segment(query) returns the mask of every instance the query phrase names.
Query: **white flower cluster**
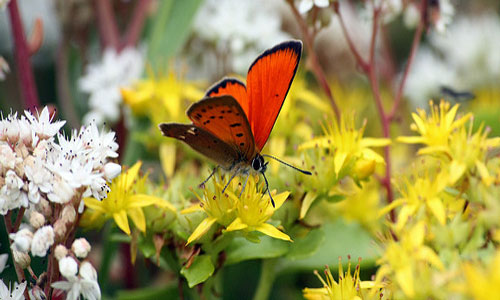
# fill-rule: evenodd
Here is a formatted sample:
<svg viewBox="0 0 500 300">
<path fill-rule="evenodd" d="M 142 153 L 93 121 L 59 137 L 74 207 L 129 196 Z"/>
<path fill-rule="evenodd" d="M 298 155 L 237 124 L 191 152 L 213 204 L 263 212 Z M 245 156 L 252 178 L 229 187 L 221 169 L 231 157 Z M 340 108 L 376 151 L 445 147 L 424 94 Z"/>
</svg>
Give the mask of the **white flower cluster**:
<svg viewBox="0 0 500 300">
<path fill-rule="evenodd" d="M 232 59 L 228 62 L 232 70 L 245 75 L 249 65 L 261 51 L 271 46 L 290 38 L 288 34 L 284 33 L 281 29 L 282 23 L 282 19 L 276 1 L 264 0 L 241 1 L 225 0 L 207 0 L 199 10 L 194 22 L 194 30 L 201 39 L 215 46 L 217 51 Z M 206 57 L 206 47 L 202 47 L 204 52 Z"/>
<path fill-rule="evenodd" d="M 108 160 L 117 157 L 118 144 L 114 140 L 114 132 L 100 132 L 94 123 L 73 132 L 69 139 L 59 132 L 65 121 L 53 121 L 47 106 L 36 117 L 27 111 L 19 119 L 16 112 L 0 120 L 0 214 L 5 215 L 10 211 L 21 208 L 25 209 L 25 217 L 29 223 L 22 223 L 18 231 L 10 234 L 12 254 L 15 262 L 23 268 L 29 267 L 31 260 L 30 255 L 43 257 L 54 243 L 65 240 L 69 225 L 74 223 L 77 217 L 77 208 L 81 214 L 83 207 L 83 197 L 92 196 L 98 199 L 105 197 L 109 188 L 107 183 L 121 172 L 121 166 Z"/>
<path fill-rule="evenodd" d="M 458 18 L 455 23 L 450 25 L 445 34 L 432 33 L 430 37 L 430 46 L 419 49 L 413 66 L 410 72 L 405 90 L 405 94 L 416 106 L 420 106 L 431 98 L 438 96 L 441 86 L 447 86 L 460 91 L 466 91 L 485 86 L 496 84 L 500 77 L 500 35 L 496 34 L 500 31 L 500 20 L 497 14 L 484 14 L 479 16 Z"/>
<path fill-rule="evenodd" d="M 120 114 L 120 106 L 122 99 L 120 88 L 127 86 L 139 79 L 143 72 L 144 62 L 142 52 L 129 46 L 118 53 L 115 49 L 110 48 L 105 50 L 101 60 L 87 66 L 85 75 L 79 79 L 78 83 L 80 91 L 89 94 L 89 111 L 84 117 L 84 123 L 87 124 L 91 123 L 102 124 L 107 121 L 113 123 L 119 120 Z"/>
<path fill-rule="evenodd" d="M 62 290 L 67 293 L 66 299 L 71 300 L 75 300 L 80 299 L 80 295 L 87 299 L 101 299 L 101 294 L 97 279 L 97 273 L 93 266 L 87 261 L 80 262 L 77 258 L 81 259 L 85 259 L 92 248 L 85 238 L 81 238 L 74 241 L 70 250 L 61 244 L 57 245 L 54 251 L 55 252 L 55 256 L 58 261 L 59 270 L 61 274 L 66 280 L 56 282 L 52 284 L 53 288 Z"/>
</svg>

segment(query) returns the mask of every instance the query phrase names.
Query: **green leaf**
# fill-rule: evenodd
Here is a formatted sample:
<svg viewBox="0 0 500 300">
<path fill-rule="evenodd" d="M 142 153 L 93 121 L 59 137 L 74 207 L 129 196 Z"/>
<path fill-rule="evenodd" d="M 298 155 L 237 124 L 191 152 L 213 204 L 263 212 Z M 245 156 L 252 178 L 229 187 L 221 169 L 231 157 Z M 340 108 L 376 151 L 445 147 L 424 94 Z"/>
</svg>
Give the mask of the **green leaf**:
<svg viewBox="0 0 500 300">
<path fill-rule="evenodd" d="M 292 260 L 304 259 L 314 254 L 318 249 L 325 239 L 325 234 L 322 228 L 316 228 L 308 232 L 306 236 L 302 237 L 298 237 L 294 236 L 293 238 L 294 242 L 290 244 L 290 249 L 286 257 Z"/>
<path fill-rule="evenodd" d="M 149 34 L 148 51 L 148 57 L 152 66 L 164 66 L 168 59 L 174 55 L 182 46 L 186 40 L 190 31 L 192 21 L 198 8 L 202 1 L 200 0 L 185 0 L 181 1 L 165 0 L 160 2 L 161 4 Z"/>
<path fill-rule="evenodd" d="M 189 268 L 183 267 L 180 272 L 187 280 L 189 287 L 191 288 L 196 285 L 205 281 L 213 274 L 214 270 L 214 266 L 209 255 L 200 255 L 195 258 L 193 262 Z"/>
<path fill-rule="evenodd" d="M 243 237 L 235 238 L 226 249 L 227 256 L 226 259 L 226 264 L 232 264 L 247 260 L 263 258 L 271 258 L 281 256 L 285 254 L 288 251 L 290 242 L 275 239 L 265 235 L 260 236 L 260 243 L 254 243 Z"/>
<path fill-rule="evenodd" d="M 331 203 L 334 203 L 339 202 L 347 198 L 346 197 L 345 195 L 335 194 L 337 195 L 327 196 L 326 195 L 326 200 Z"/>
<path fill-rule="evenodd" d="M 156 254 L 156 249 L 151 235 L 143 236 L 141 235 L 139 238 L 138 248 L 146 258 L 149 258 Z"/>
<path fill-rule="evenodd" d="M 362 258 L 361 266 L 372 266 L 377 258 L 375 244 L 372 239 L 370 234 L 357 223 L 345 223 L 341 218 L 332 223 L 325 223 L 322 228 L 325 234 L 325 240 L 318 248 L 315 254 L 304 259 L 285 259 L 281 264 L 280 272 L 284 273 L 288 273 L 300 271 L 309 271 L 315 269 L 322 269 L 326 265 L 336 265 L 338 261 L 338 256 L 346 260 L 347 255 L 351 255 L 354 261 L 357 261 L 358 256 Z"/>
</svg>

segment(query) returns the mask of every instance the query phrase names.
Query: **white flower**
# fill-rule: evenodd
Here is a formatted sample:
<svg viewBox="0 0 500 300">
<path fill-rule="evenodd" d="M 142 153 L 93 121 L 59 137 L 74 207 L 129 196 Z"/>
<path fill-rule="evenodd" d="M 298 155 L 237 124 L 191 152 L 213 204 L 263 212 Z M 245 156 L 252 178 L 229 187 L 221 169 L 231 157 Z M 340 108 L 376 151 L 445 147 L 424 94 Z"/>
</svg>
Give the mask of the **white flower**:
<svg viewBox="0 0 500 300">
<path fill-rule="evenodd" d="M 104 175 L 107 180 L 110 181 L 121 173 L 121 167 L 120 165 L 115 163 L 110 162 L 105 165 L 104 166 Z"/>
<path fill-rule="evenodd" d="M 300 0 L 298 7 L 299 12 L 302 14 L 306 13 L 307 12 L 312 9 L 313 6 L 322 7 L 320 8 L 328 7 L 329 5 L 329 0 Z"/>
<path fill-rule="evenodd" d="M 81 294 L 85 298 L 91 300 L 96 300 L 101 298 L 101 294 L 99 286 L 97 282 L 97 274 L 95 270 L 89 262 L 83 261 L 80 266 L 79 276 L 74 276 L 66 279 L 68 281 L 59 281 L 52 284 L 53 288 L 62 290 L 67 292 L 66 300 L 75 300 L 79 299 Z"/>
<path fill-rule="evenodd" d="M 35 204 L 39 202 L 41 196 L 39 192 L 48 193 L 52 190 L 51 180 L 54 176 L 45 166 L 43 158 L 39 157 L 30 157 L 25 160 L 25 174 L 28 180 L 28 198 L 30 202 Z M 44 143 L 39 143 L 40 146 Z"/>
<path fill-rule="evenodd" d="M 25 184 L 20 177 L 12 170 L 8 170 L 5 177 L 5 181 L 4 185 L 0 188 L 0 214 L 6 215 L 7 211 L 22 207 L 28 207 L 28 198 L 26 193 L 21 190 Z"/>
<path fill-rule="evenodd" d="M 441 0 L 437 3 L 439 3 L 439 16 L 434 25 L 436 29 L 439 33 L 444 33 L 448 25 L 451 24 L 453 15 L 454 15 L 455 11 L 453 6 L 450 2 L 450 0 Z"/>
<path fill-rule="evenodd" d="M 2 273 L 6 266 L 6 264 L 8 260 L 8 254 L 0 254 L 0 273 Z"/>
<path fill-rule="evenodd" d="M 28 111 L 24 111 L 26 118 L 30 121 L 32 130 L 42 139 L 46 139 L 55 135 L 64 125 L 67 121 L 57 121 L 52 124 L 53 117 L 50 116 L 49 112 L 48 107 L 44 107 L 41 113 L 38 114 L 38 119 L 34 116 Z"/>
<path fill-rule="evenodd" d="M 59 270 L 62 275 L 66 278 L 71 278 L 77 275 L 78 269 L 78 265 L 76 261 L 72 257 L 68 256 L 65 257 L 60 259 L 58 265 L 59 263 Z"/>
<path fill-rule="evenodd" d="M 5 80 L 6 76 L 6 73 L 10 72 L 10 69 L 8 64 L 2 56 L 0 56 L 0 81 L 1 81 Z M 0 6 L 2 6 L 1 2 L 5 0 L 0 0 Z"/>
<path fill-rule="evenodd" d="M 453 67 L 448 65 L 428 48 L 421 48 L 417 53 L 415 60 L 407 79 L 404 93 L 412 102 L 417 107 L 421 107 L 427 103 L 432 98 L 438 95 L 441 86 L 454 86 L 455 77 Z"/>
<path fill-rule="evenodd" d="M 79 258 L 84 258 L 87 256 L 91 249 L 91 246 L 85 238 L 79 238 L 74 241 L 71 248 L 74 254 Z"/>
<path fill-rule="evenodd" d="M 78 84 L 81 91 L 90 94 L 89 101 L 90 112 L 84 118 L 85 123 L 90 123 L 93 119 L 97 122 L 102 122 L 106 120 L 113 122 L 118 120 L 120 113 L 120 105 L 122 102 L 120 91 L 121 87 L 129 85 L 141 76 L 143 69 L 143 59 L 141 51 L 134 48 L 129 47 L 118 53 L 113 49 L 106 49 L 103 54 L 101 61 L 87 66 L 85 75 L 79 79 Z"/>
<path fill-rule="evenodd" d="M 9 145 L 5 143 L 1 143 L 0 146 L 0 168 L 7 169 L 13 169 L 16 163 L 17 159 L 16 153 L 15 153 Z"/>
<path fill-rule="evenodd" d="M 225 0 L 207 0 L 202 6 L 197 13 L 193 26 L 195 31 L 201 39 L 211 44 L 215 44 L 216 52 L 225 53 L 229 60 L 229 65 L 235 71 L 241 74 L 246 74 L 249 65 L 258 53 L 278 43 L 290 38 L 288 34 L 284 33 L 281 29 L 282 23 L 282 19 L 276 1 L 264 0 L 241 1 Z M 197 51 L 203 54 L 201 59 L 206 59 L 207 55 L 206 47 L 201 45 Z"/>
<path fill-rule="evenodd" d="M 0 280 L 0 299 L 3 300 L 21 300 L 25 299 L 23 295 L 27 285 L 27 281 L 22 282 L 24 283 L 19 284 L 16 282 L 12 288 L 8 288 L 5 284 L 1 278 Z"/>
<path fill-rule="evenodd" d="M 46 255 L 47 251 L 54 242 L 54 231 L 52 226 L 48 225 L 38 229 L 35 233 L 32 242 L 31 247 L 31 251 L 34 256 L 38 256 L 42 257 Z"/>
<path fill-rule="evenodd" d="M 9 237 L 13 242 L 11 246 L 12 250 L 14 250 L 27 253 L 30 249 L 33 238 L 33 234 L 29 229 L 25 228 L 23 228 L 18 231 L 18 232 L 9 234 Z"/>
</svg>

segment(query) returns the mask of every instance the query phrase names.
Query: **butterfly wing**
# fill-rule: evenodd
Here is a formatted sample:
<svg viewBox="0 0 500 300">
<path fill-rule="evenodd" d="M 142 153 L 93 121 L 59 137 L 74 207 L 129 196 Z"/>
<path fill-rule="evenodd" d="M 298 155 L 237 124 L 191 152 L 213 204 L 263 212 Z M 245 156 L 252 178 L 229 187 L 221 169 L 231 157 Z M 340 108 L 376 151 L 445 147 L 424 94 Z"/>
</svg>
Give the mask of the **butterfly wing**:
<svg viewBox="0 0 500 300">
<path fill-rule="evenodd" d="M 272 48 L 267 50 L 256 59 L 250 67 L 247 76 L 247 90 L 249 102 L 248 118 L 254 137 L 256 146 L 259 152 L 263 148 L 270 134 L 287 94 L 297 69 L 301 55 L 302 49 L 302 41 L 292 40 L 279 44 Z"/>
<path fill-rule="evenodd" d="M 206 93 L 206 97 L 212 97 L 225 95 L 229 95 L 236 99 L 240 105 L 247 116 L 249 111 L 249 104 L 246 87 L 244 83 L 239 80 L 235 78 L 226 77 L 221 80 L 208 89 Z"/>
<path fill-rule="evenodd" d="M 187 114 L 192 121 L 194 125 L 207 131 L 232 147 L 249 161 L 256 155 L 256 149 L 254 139 L 248 120 L 244 111 L 237 101 L 230 95 L 205 98 L 195 103 L 188 109 Z"/>
<path fill-rule="evenodd" d="M 224 168 L 229 169 L 239 157 L 238 153 L 235 149 L 218 138 L 209 132 L 192 124 L 162 123 L 159 127 L 163 135 L 168 137 L 172 137 L 184 142 L 192 148 L 202 154 L 216 162 Z"/>
</svg>

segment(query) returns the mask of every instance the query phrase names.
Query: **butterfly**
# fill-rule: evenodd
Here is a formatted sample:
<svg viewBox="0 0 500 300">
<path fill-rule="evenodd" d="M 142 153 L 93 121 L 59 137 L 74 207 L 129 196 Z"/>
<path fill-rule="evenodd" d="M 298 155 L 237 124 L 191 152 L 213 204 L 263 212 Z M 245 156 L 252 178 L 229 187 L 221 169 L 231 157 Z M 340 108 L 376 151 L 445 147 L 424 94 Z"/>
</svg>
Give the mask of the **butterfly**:
<svg viewBox="0 0 500 300">
<path fill-rule="evenodd" d="M 211 174 L 200 186 L 204 185 L 220 167 L 232 174 L 224 190 L 235 176 L 239 174 L 247 174 L 247 180 L 251 172 L 262 174 L 273 206 L 274 202 L 269 191 L 269 185 L 264 173 L 268 167 L 264 157 L 272 158 L 307 175 L 311 173 L 288 164 L 272 156 L 260 153 L 267 141 L 283 104 L 297 70 L 302 50 L 302 41 L 291 40 L 279 44 L 263 52 L 250 66 L 247 76 L 246 85 L 237 79 L 226 77 L 212 86 L 206 93 L 203 99 L 191 105 L 187 111 L 187 115 L 193 124 L 165 123 L 159 124 L 159 128 L 164 136 L 176 138 L 217 163 Z"/>
</svg>

